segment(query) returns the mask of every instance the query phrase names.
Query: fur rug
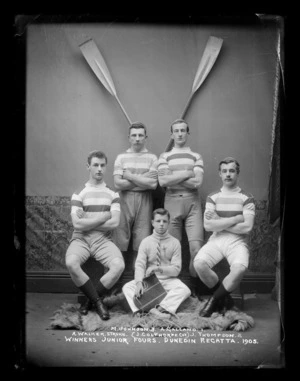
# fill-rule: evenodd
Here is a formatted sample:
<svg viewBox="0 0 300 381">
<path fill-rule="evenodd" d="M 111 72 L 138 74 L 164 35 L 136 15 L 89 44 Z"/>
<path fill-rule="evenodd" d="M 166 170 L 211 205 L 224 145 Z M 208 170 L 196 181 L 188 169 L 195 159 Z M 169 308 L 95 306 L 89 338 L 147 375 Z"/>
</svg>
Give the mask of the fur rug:
<svg viewBox="0 0 300 381">
<path fill-rule="evenodd" d="M 106 321 L 102 321 L 96 312 L 90 311 L 86 316 L 82 316 L 79 312 L 80 304 L 70 304 L 64 303 L 59 310 L 55 311 L 49 328 L 56 329 L 75 329 L 83 331 L 95 331 L 99 330 L 110 331 L 111 327 L 144 328 L 167 328 L 172 329 L 194 328 L 198 330 L 206 329 L 223 331 L 227 330 L 236 331 L 245 331 L 254 326 L 254 322 L 253 318 L 239 310 L 235 307 L 231 310 L 229 310 L 223 315 L 219 313 L 213 313 L 211 317 L 205 318 L 199 316 L 199 311 L 205 303 L 205 300 L 200 301 L 195 297 L 190 297 L 182 303 L 177 312 L 176 316 L 173 316 L 169 319 L 159 319 L 149 314 L 145 314 L 141 316 L 133 316 L 133 315 L 122 292 L 118 294 L 107 297 L 103 301 L 110 311 L 110 319 Z"/>
</svg>

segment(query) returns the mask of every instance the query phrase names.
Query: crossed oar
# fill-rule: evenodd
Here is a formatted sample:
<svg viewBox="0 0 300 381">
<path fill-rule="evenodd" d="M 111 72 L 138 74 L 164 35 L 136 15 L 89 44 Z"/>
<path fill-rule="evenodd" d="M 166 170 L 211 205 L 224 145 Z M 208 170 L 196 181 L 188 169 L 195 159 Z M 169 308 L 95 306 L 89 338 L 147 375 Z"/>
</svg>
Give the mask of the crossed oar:
<svg viewBox="0 0 300 381">
<path fill-rule="evenodd" d="M 79 46 L 85 58 L 93 71 L 102 84 L 109 92 L 109 93 L 115 97 L 130 126 L 132 123 L 125 109 L 119 99 L 111 76 L 104 59 L 92 38 L 90 39 L 80 45 Z M 194 95 L 206 78 L 211 70 L 217 58 L 222 46 L 223 40 L 220 38 L 210 36 L 208 40 L 196 73 L 191 92 L 183 112 L 179 118 L 183 119 Z M 175 143 L 171 137 L 165 151 L 170 151 Z"/>
</svg>

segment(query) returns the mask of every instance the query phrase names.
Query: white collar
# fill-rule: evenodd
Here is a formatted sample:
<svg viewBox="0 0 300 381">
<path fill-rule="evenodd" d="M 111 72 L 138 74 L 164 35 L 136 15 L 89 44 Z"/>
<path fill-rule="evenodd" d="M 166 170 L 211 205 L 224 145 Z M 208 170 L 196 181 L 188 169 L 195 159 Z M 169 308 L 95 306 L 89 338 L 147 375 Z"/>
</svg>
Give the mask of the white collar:
<svg viewBox="0 0 300 381">
<path fill-rule="evenodd" d="M 144 147 L 141 151 L 137 152 L 135 152 L 130 146 L 130 148 L 126 150 L 126 152 L 135 153 L 137 153 L 148 152 L 147 148 Z"/>
<path fill-rule="evenodd" d="M 158 234 L 154 229 L 153 231 L 153 235 L 152 233 L 153 237 L 154 237 L 159 240 L 161 240 L 165 239 L 169 237 L 169 233 L 168 230 L 163 234 Z"/>
<path fill-rule="evenodd" d="M 93 184 L 89 182 L 88 181 L 85 185 L 85 187 L 93 187 L 97 188 L 106 187 L 106 183 L 103 181 L 102 183 L 98 184 Z"/>
<path fill-rule="evenodd" d="M 174 147 L 173 146 L 172 151 L 174 150 L 175 152 L 176 150 L 189 152 L 191 151 L 190 147 L 185 147 L 185 146 L 183 147 Z"/>
<path fill-rule="evenodd" d="M 236 188 L 230 189 L 224 188 L 224 185 L 221 189 L 221 192 L 226 193 L 238 193 L 242 190 L 241 189 L 239 186 L 234 187 Z"/>
</svg>

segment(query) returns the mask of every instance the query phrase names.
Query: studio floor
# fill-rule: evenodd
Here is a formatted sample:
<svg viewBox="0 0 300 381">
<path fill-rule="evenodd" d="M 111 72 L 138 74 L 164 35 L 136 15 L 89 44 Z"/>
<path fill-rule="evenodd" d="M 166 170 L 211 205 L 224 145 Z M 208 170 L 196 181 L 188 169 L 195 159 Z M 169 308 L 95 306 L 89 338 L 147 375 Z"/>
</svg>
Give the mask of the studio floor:
<svg viewBox="0 0 300 381">
<path fill-rule="evenodd" d="M 56 310 L 64 303 L 77 303 L 77 294 L 60 294 L 26 293 L 25 334 L 25 360 L 22 366 L 27 369 L 49 367 L 117 367 L 121 368 L 154 367 L 191 367 L 262 368 L 285 368 L 282 322 L 277 302 L 272 299 L 270 294 L 246 294 L 244 302 L 244 312 L 253 317 L 256 326 L 244 332 L 206 330 L 202 331 L 172 331 L 168 330 L 144 331 L 130 331 L 120 328 L 112 327 L 110 332 L 82 332 L 74 330 L 55 330 L 50 328 L 51 318 Z"/>
</svg>

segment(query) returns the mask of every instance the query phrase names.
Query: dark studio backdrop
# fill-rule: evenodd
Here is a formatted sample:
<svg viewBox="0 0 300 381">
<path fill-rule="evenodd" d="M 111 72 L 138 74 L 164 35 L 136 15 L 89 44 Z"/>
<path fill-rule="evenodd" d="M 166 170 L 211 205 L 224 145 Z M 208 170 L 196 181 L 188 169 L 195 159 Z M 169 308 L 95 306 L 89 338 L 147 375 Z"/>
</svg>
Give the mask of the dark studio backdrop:
<svg viewBox="0 0 300 381">
<path fill-rule="evenodd" d="M 64 265 L 65 253 L 72 230 L 70 215 L 70 199 L 73 192 L 82 188 L 87 180 L 86 162 L 87 154 L 94 149 L 104 150 L 108 157 L 107 184 L 113 187 L 113 166 L 116 155 L 128 148 L 128 123 L 114 98 L 101 84 L 86 62 L 78 45 L 92 37 L 104 58 L 111 74 L 120 100 L 133 121 L 142 121 L 148 128 L 147 148 L 158 156 L 163 152 L 169 140 L 171 122 L 181 115 L 190 93 L 197 68 L 208 38 L 212 35 L 223 39 L 223 46 L 213 69 L 194 97 L 185 117 L 190 127 L 189 146 L 203 157 L 205 174 L 200 196 L 204 205 L 207 194 L 221 186 L 218 170 L 218 162 L 226 156 L 235 156 L 241 164 L 240 186 L 255 196 L 257 211 L 255 225 L 250 237 L 251 260 L 249 270 L 243 282 L 248 292 L 270 292 L 275 284 L 280 228 L 278 221 L 279 211 L 279 161 L 278 124 L 279 74 L 278 48 L 282 35 L 280 20 L 266 17 L 250 22 L 188 22 L 176 23 L 124 22 L 114 19 L 97 22 L 47 18 L 36 18 L 27 23 L 22 34 L 25 77 L 25 189 L 25 263 L 27 291 L 40 292 L 76 292 Z M 183 279 L 188 279 L 187 270 L 188 246 L 184 238 L 183 245 L 184 267 L 181 274 Z"/>
</svg>

